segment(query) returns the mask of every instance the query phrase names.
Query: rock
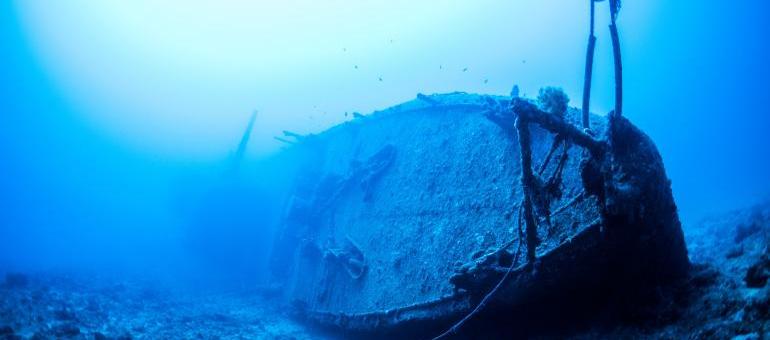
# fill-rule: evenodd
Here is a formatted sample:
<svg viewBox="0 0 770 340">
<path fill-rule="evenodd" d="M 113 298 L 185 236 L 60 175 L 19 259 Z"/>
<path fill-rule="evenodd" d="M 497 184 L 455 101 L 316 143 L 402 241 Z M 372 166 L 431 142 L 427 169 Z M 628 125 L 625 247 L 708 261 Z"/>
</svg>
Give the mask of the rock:
<svg viewBox="0 0 770 340">
<path fill-rule="evenodd" d="M 44 332 L 38 331 L 34 333 L 30 339 L 33 340 L 45 340 L 51 338 L 43 333 Z"/>
<path fill-rule="evenodd" d="M 80 328 L 72 324 L 63 324 L 52 328 L 52 334 L 57 337 L 74 337 L 80 335 Z"/>
<path fill-rule="evenodd" d="M 9 326 L 4 326 L 0 327 L 0 336 L 14 335 L 14 330 Z"/>
<path fill-rule="evenodd" d="M 747 301 L 746 307 L 744 309 L 743 321 L 748 323 L 759 322 L 766 322 L 770 317 L 770 291 L 766 290 L 765 291 Z"/>
<path fill-rule="evenodd" d="M 763 288 L 767 283 L 769 277 L 770 279 L 770 254 L 766 253 L 755 263 L 747 270 L 746 275 L 744 279 L 748 287 L 753 288 Z"/>
<path fill-rule="evenodd" d="M 133 337 L 129 332 L 125 332 L 115 338 L 117 340 L 132 340 L 133 338 Z"/>
<path fill-rule="evenodd" d="M 760 230 L 760 225 L 755 221 L 745 224 L 739 224 L 736 228 L 734 240 L 735 243 L 740 243 L 748 237 L 754 234 Z"/>
<path fill-rule="evenodd" d="M 738 246 L 736 246 L 731 248 L 725 255 L 725 258 L 730 259 L 738 258 L 744 254 L 744 249 L 742 245 Z"/>
<path fill-rule="evenodd" d="M 7 273 L 5 279 L 5 286 L 9 288 L 22 288 L 28 286 L 28 279 L 26 275 L 19 273 Z"/>
<path fill-rule="evenodd" d="M 54 313 L 54 318 L 61 321 L 72 321 L 77 319 L 75 314 L 67 308 L 63 308 L 61 309 L 57 309 Z"/>
<path fill-rule="evenodd" d="M 732 338 L 732 340 L 755 340 L 760 339 L 760 337 L 758 333 L 750 333 L 748 334 L 738 335 Z"/>
</svg>

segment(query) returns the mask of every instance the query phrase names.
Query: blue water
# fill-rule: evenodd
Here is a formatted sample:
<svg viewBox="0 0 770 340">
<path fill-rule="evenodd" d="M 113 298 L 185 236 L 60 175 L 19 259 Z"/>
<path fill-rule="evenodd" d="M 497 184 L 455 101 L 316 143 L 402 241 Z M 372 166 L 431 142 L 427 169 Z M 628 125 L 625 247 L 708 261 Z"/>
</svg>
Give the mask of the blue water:
<svg viewBox="0 0 770 340">
<path fill-rule="evenodd" d="M 264 281 L 267 252 L 291 177 L 274 158 L 283 145 L 272 138 L 283 131 L 318 132 L 351 118 L 354 111 L 366 113 L 414 98 L 417 93 L 464 91 L 505 95 L 518 83 L 525 94 L 534 95 L 541 86 L 562 86 L 577 107 L 581 93 L 588 4 L 524 1 L 508 3 L 488 1 L 453 10 L 438 4 L 355 5 L 338 2 L 323 8 L 303 2 L 296 11 L 286 5 L 265 3 L 227 10 L 223 4 L 179 5 L 181 20 L 169 8 L 153 8 L 149 3 L 113 8 L 87 0 L 81 12 L 75 4 L 46 5 L 20 1 L 5 1 L 0 8 L 0 272 L 103 271 L 149 275 L 168 282 L 207 282 L 229 286 L 255 285 Z M 768 41 L 770 4 L 757 0 L 736 3 L 723 1 L 629 1 L 619 18 L 625 70 L 625 115 L 654 139 L 663 157 L 685 227 L 705 216 L 748 206 L 770 196 L 770 109 L 765 101 L 770 91 L 770 47 Z M 612 107 L 612 71 L 605 3 L 598 3 L 598 39 L 593 109 L 602 115 Z M 250 113 L 259 111 L 249 148 L 237 174 L 232 171 L 234 155 Z"/>
</svg>

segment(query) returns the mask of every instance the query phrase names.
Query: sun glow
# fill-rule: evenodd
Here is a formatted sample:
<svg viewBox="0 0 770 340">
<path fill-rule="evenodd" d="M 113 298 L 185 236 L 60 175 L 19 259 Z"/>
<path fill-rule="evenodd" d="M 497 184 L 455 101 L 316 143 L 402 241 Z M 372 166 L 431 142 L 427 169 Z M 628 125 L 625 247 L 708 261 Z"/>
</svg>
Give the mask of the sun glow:
<svg viewBox="0 0 770 340">
<path fill-rule="evenodd" d="M 496 1 L 469 2 L 353 1 L 112 1 L 76 0 L 63 2 L 19 1 L 16 5 L 37 52 L 63 93 L 83 116 L 85 122 L 109 136 L 146 152 L 177 156 L 218 157 L 234 148 L 252 110 L 260 110 L 251 150 L 252 154 L 265 154 L 281 146 L 271 138 L 285 128 L 303 133 L 318 131 L 345 120 L 345 112 L 359 111 L 364 113 L 411 99 L 418 92 L 442 92 L 458 90 L 506 94 L 515 81 L 532 94 L 545 81 L 563 86 L 572 95 L 581 85 L 569 83 L 582 69 L 584 19 L 574 13 L 583 13 L 583 2 L 524 1 L 514 4 Z M 558 55 L 548 45 L 562 41 Z M 602 64 L 597 66 L 597 77 L 605 76 Z M 602 105 L 602 96 L 597 96 L 596 105 Z"/>
</svg>

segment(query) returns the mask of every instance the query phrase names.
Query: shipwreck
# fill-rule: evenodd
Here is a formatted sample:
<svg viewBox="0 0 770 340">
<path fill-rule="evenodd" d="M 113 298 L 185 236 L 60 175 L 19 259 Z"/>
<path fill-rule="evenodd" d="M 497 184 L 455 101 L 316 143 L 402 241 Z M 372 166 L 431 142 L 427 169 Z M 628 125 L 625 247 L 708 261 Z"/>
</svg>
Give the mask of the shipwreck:
<svg viewBox="0 0 770 340">
<path fill-rule="evenodd" d="M 566 294 L 579 295 L 605 287 L 627 287 L 660 284 L 685 276 L 689 263 L 675 204 L 661 158 L 652 140 L 621 115 L 592 116 L 589 129 L 581 129 L 582 111 L 567 107 L 566 97 L 558 90 L 545 90 L 539 100 L 460 93 L 418 96 L 411 101 L 349 121 L 316 135 L 298 136 L 286 152 L 302 153 L 295 185 L 289 196 L 272 251 L 271 268 L 273 279 L 280 288 L 280 298 L 306 321 L 352 334 L 415 333 L 422 337 L 451 334 L 481 309 L 514 312 L 535 304 L 552 304 Z"/>
</svg>

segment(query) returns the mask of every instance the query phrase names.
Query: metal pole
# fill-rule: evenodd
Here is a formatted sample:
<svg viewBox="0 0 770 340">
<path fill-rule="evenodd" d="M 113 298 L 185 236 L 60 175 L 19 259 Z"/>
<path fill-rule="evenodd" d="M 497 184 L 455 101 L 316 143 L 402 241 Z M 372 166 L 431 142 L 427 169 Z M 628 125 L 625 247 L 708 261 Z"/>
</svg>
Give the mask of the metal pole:
<svg viewBox="0 0 770 340">
<path fill-rule="evenodd" d="M 595 0 L 590 0 L 590 29 L 588 45 L 587 49 L 585 70 L 584 85 L 582 108 L 582 124 L 584 129 L 590 129 L 589 115 L 590 107 L 590 101 L 592 78 L 593 60 L 596 41 L 596 38 L 594 34 L 595 10 Z"/>
<path fill-rule="evenodd" d="M 619 37 L 616 20 L 620 6 L 619 0 L 610 0 L 611 23 L 610 28 L 613 50 L 615 81 L 615 112 L 618 116 L 622 116 L 622 101 L 623 97 L 622 84 L 622 67 L 620 46 Z"/>
</svg>

